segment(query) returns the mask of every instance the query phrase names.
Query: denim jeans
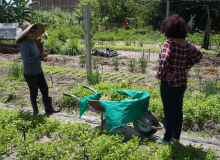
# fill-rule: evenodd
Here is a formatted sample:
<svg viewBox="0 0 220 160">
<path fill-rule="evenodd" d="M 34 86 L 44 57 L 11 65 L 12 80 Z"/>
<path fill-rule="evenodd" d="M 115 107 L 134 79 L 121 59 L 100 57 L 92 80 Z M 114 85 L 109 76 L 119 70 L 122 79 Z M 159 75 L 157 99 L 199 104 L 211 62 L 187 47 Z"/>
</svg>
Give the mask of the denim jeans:
<svg viewBox="0 0 220 160">
<path fill-rule="evenodd" d="M 166 119 L 166 124 L 164 138 L 165 141 L 170 141 L 172 137 L 176 139 L 179 139 L 181 134 L 183 118 L 182 107 L 183 98 L 185 90 L 186 90 L 186 86 L 176 87 L 171 86 L 166 82 L 162 80 L 161 81 L 161 87 L 160 87 L 162 102 L 163 102 L 164 112 Z"/>
<path fill-rule="evenodd" d="M 24 77 L 26 81 L 28 84 L 30 92 L 30 98 L 32 103 L 36 103 L 36 101 L 38 94 L 38 88 L 40 89 L 43 99 L 47 99 L 48 97 L 48 86 L 45 79 L 43 72 L 39 73 L 41 74 L 32 75 L 28 75 L 24 74 Z"/>
</svg>

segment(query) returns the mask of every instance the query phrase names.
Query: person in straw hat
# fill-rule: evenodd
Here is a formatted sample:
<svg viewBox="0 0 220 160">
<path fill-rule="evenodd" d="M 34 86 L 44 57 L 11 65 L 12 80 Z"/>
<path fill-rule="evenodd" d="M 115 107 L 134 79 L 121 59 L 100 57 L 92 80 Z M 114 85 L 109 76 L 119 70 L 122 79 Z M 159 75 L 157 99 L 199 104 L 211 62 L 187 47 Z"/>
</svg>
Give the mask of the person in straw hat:
<svg viewBox="0 0 220 160">
<path fill-rule="evenodd" d="M 44 53 L 40 53 L 39 48 L 38 50 L 36 43 L 33 41 L 38 37 L 42 35 L 45 31 L 44 26 L 40 23 L 30 24 L 29 22 L 25 22 L 20 25 L 22 32 L 19 36 L 16 41 L 20 46 L 21 55 L 23 62 L 23 69 L 24 77 L 29 87 L 30 93 L 30 98 L 33 109 L 33 113 L 34 115 L 38 115 L 38 109 L 36 100 L 38 95 L 38 87 L 42 93 L 42 97 L 45 108 L 45 112 L 49 114 L 51 113 L 55 113 L 60 111 L 60 109 L 54 109 L 52 106 L 52 98 L 48 96 L 48 86 L 45 79 L 42 68 L 41 63 L 41 61 L 45 61 L 47 60 L 47 56 L 50 52 Z"/>
</svg>

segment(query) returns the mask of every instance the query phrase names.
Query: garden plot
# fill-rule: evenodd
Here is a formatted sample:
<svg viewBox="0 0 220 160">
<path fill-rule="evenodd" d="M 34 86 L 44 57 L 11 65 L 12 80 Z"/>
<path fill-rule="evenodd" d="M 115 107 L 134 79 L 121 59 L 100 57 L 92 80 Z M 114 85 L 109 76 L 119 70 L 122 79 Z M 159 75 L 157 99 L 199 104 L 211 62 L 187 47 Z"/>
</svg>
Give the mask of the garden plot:
<svg viewBox="0 0 220 160">
<path fill-rule="evenodd" d="M 190 131 L 183 133 L 196 137 L 202 137 L 207 139 L 210 141 L 219 141 L 220 128 L 219 123 L 220 112 L 219 105 L 220 104 L 218 95 L 210 95 L 214 91 L 206 91 L 207 94 L 203 93 L 203 90 L 208 89 L 202 86 L 204 77 L 209 78 L 216 79 L 218 75 L 202 75 L 202 68 L 200 67 L 189 70 L 189 75 L 188 87 L 184 101 L 184 111 L 185 115 L 184 120 L 184 131 Z M 112 58 L 96 57 L 92 57 L 92 59 L 99 59 L 96 67 L 92 66 L 101 72 L 103 82 L 97 85 L 91 86 L 97 91 L 113 89 L 143 90 L 149 92 L 151 96 L 150 105 L 149 109 L 157 114 L 162 122 L 164 118 L 163 111 L 159 91 L 159 83 L 155 77 L 157 64 L 158 63 L 156 58 L 159 53 L 153 53 L 155 56 L 155 61 L 151 61 L 149 62 L 145 73 L 143 73 L 137 64 L 135 68 L 132 72 L 127 63 L 131 59 L 127 57 L 125 51 L 123 56 L 117 58 L 120 60 L 119 69 L 115 71 L 115 67 L 112 63 Z M 42 62 L 44 71 L 49 87 L 50 94 L 53 98 L 53 104 L 54 108 L 61 107 L 63 112 L 67 112 L 76 117 L 79 115 L 78 104 L 75 100 L 62 96 L 63 92 L 67 92 L 75 95 L 81 99 L 86 96 L 94 94 L 81 87 L 83 84 L 87 84 L 86 75 L 86 70 L 81 65 L 79 59 L 80 56 L 73 56 L 49 55 L 49 59 L 48 63 Z M 11 65 L 14 61 L 23 62 L 18 55 L 9 55 L 1 54 L 0 59 L 0 94 L 0 99 L 2 103 L 15 105 L 30 109 L 29 94 L 27 85 L 25 81 L 21 79 L 15 79 L 12 77 L 7 77 Z M 84 116 L 89 119 L 99 120 L 97 119 L 101 118 L 97 115 L 88 111 Z M 38 100 L 40 111 L 44 111 L 43 104 L 39 93 Z M 219 89 L 219 81 L 217 78 L 216 88 L 212 89 Z M 141 55 L 141 52 L 133 52 L 132 54 Z M 98 124 L 93 124 L 90 126 L 94 127 L 99 126 Z M 181 143 L 188 144 L 189 142 L 183 140 Z M 65 57 L 66 63 L 61 62 Z M 220 67 L 216 63 L 213 67 Z M 210 54 L 210 57 L 218 55 Z M 124 129 L 118 128 L 119 132 Z M 138 58 L 134 60 L 138 62 Z M 132 133 L 132 130 L 127 132 Z M 126 136 L 128 137 L 132 135 L 132 134 Z"/>
</svg>

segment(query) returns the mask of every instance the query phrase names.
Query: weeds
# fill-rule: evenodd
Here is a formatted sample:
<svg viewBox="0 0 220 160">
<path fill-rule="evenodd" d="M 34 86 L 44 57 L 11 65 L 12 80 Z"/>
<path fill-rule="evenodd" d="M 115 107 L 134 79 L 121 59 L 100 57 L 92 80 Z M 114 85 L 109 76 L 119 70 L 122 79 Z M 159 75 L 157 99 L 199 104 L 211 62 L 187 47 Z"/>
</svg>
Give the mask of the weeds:
<svg viewBox="0 0 220 160">
<path fill-rule="evenodd" d="M 136 63 L 134 59 L 130 59 L 128 63 L 128 66 L 131 70 L 132 72 L 134 68 L 135 70 Z"/>
<path fill-rule="evenodd" d="M 127 46 L 131 46 L 131 41 L 125 41 L 125 45 Z"/>
<path fill-rule="evenodd" d="M 86 62 L 86 57 L 84 55 L 79 57 L 81 66 L 83 68 L 85 66 Z"/>
<path fill-rule="evenodd" d="M 208 79 L 205 79 L 202 83 L 202 91 L 206 96 L 207 97 L 210 95 L 215 95 L 219 93 L 219 91 L 217 79 L 216 80 L 214 83 L 211 79 L 206 80 Z"/>
<path fill-rule="evenodd" d="M 67 62 L 66 58 L 65 58 L 63 55 L 61 60 L 60 58 L 60 62 L 63 64 L 66 64 Z"/>
<path fill-rule="evenodd" d="M 201 72 L 200 66 L 201 65 L 197 63 L 194 67 L 194 71 L 199 78 L 200 75 L 200 70 Z M 187 73 L 188 73 L 188 72 L 187 71 Z"/>
<path fill-rule="evenodd" d="M 98 69 L 99 59 L 97 58 L 93 58 L 92 64 L 93 68 L 94 69 Z"/>
<path fill-rule="evenodd" d="M 95 85 L 101 82 L 102 78 L 102 76 L 99 72 L 97 68 L 94 72 L 92 70 L 90 73 L 88 79 L 88 84 L 93 85 Z"/>
<path fill-rule="evenodd" d="M 145 57 L 140 57 L 139 60 L 139 65 L 143 72 L 144 72 L 147 67 L 148 63 L 148 55 L 145 59 Z"/>
<path fill-rule="evenodd" d="M 144 42 L 142 40 L 138 42 L 140 47 L 143 47 L 144 46 Z"/>
<path fill-rule="evenodd" d="M 113 64 L 115 68 L 115 70 L 118 70 L 119 64 L 120 63 L 117 57 L 116 57 L 114 58 L 113 59 Z"/>
<path fill-rule="evenodd" d="M 15 79 L 18 79 L 23 77 L 23 65 L 17 62 L 13 62 L 15 63 L 10 63 L 9 66 L 9 76 Z"/>
<path fill-rule="evenodd" d="M 62 48 L 61 50 L 63 54 L 68 55 L 79 55 L 83 53 L 83 52 L 79 45 L 79 40 L 75 39 L 71 39 L 66 43 L 65 44 Z"/>
</svg>

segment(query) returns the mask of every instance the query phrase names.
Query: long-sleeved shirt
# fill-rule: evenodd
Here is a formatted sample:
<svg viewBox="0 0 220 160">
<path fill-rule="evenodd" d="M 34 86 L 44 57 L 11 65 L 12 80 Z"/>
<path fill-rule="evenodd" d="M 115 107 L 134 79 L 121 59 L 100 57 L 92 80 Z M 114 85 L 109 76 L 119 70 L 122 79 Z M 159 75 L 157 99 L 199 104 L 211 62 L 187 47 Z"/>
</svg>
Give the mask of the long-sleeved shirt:
<svg viewBox="0 0 220 160">
<path fill-rule="evenodd" d="M 173 40 L 171 39 L 170 39 L 165 41 L 162 50 L 160 51 L 159 58 L 159 64 L 156 76 L 155 77 L 157 78 L 165 81 L 170 85 L 174 87 L 178 87 L 182 86 L 187 85 L 187 76 L 186 69 L 189 69 L 199 62 L 199 61 L 202 57 L 203 53 L 199 50 L 189 42 L 188 41 L 186 47 L 181 46 Z M 166 77 L 166 76 L 168 72 L 172 74 L 173 74 L 173 80 L 168 81 Z"/>
<path fill-rule="evenodd" d="M 40 53 L 39 49 L 37 47 L 35 42 L 33 41 L 23 40 L 20 46 L 21 55 L 23 62 L 23 70 L 24 74 L 29 75 L 35 75 L 41 73 L 43 71 L 42 68 L 41 64 L 42 56 Z"/>
</svg>

